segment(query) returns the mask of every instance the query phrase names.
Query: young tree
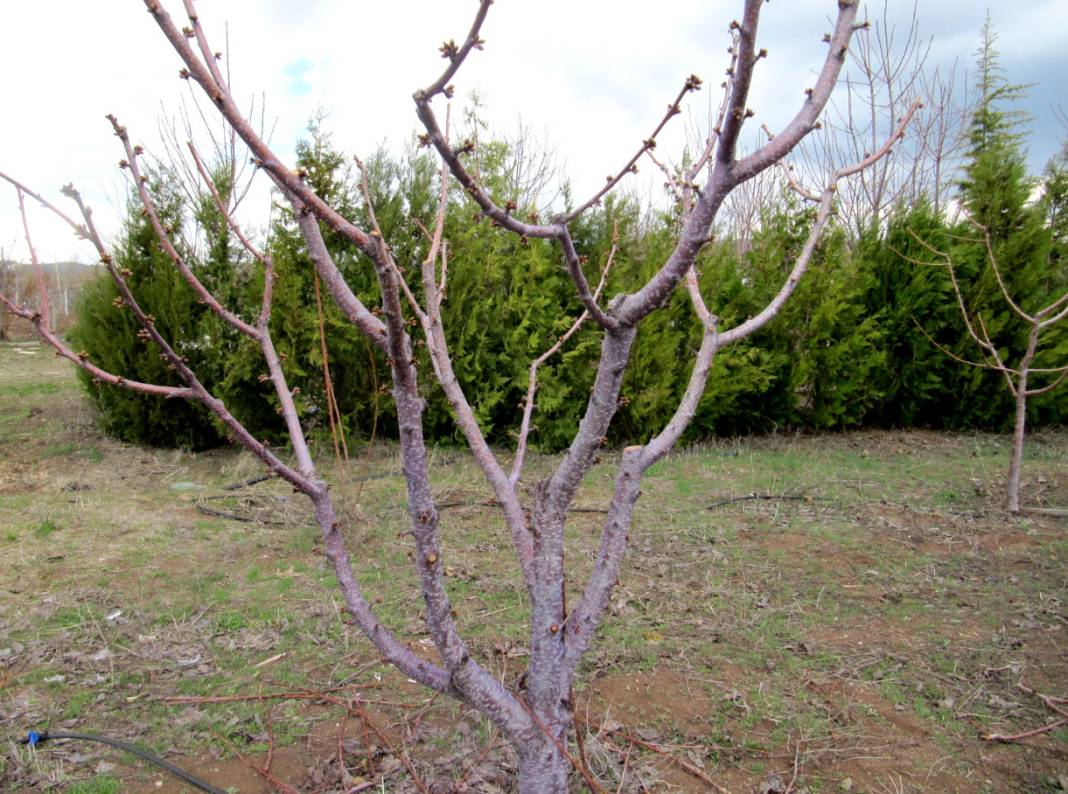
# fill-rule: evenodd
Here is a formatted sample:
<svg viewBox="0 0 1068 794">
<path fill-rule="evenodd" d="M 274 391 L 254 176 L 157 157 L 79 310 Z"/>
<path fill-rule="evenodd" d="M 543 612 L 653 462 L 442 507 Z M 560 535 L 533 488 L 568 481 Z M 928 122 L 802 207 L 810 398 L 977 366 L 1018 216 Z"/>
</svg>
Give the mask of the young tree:
<svg viewBox="0 0 1068 794">
<path fill-rule="evenodd" d="M 277 275 L 272 258 L 256 249 L 217 200 L 234 234 L 260 264 L 263 282 L 259 313 L 251 323 L 217 300 L 169 242 L 126 128 L 111 117 L 147 217 L 168 255 L 199 298 L 258 351 L 287 428 L 292 458 L 260 442 L 204 384 L 174 341 L 167 339 L 140 306 L 126 276 L 104 246 L 77 191 L 66 188 L 82 216 L 67 222 L 92 242 L 112 276 L 124 305 L 184 384 L 163 386 L 120 378 L 70 349 L 46 327 L 40 312 L 0 297 L 8 310 L 34 321 L 42 337 L 64 356 L 105 383 L 205 405 L 249 451 L 310 500 L 349 613 L 383 657 L 416 682 L 455 697 L 487 716 L 517 749 L 520 792 L 564 792 L 568 786 L 572 679 L 601 622 L 629 540 L 632 515 L 646 470 L 669 451 L 692 420 L 718 350 L 766 326 L 794 292 L 831 217 L 837 183 L 882 158 L 901 137 L 913 107 L 883 146 L 856 164 L 833 172 L 819 194 L 811 227 L 788 275 L 773 298 L 751 317 L 729 328 L 707 309 L 693 265 L 709 239 L 716 214 L 731 191 L 780 161 L 812 130 L 835 85 L 855 28 L 856 0 L 841 0 L 824 64 L 792 120 L 773 140 L 747 155 L 737 151 L 755 66 L 765 53 L 757 48 L 757 28 L 764 0 L 745 0 L 741 18 L 730 25 L 736 37 L 720 115 L 703 153 L 677 186 L 686 213 L 671 251 L 646 280 L 604 302 L 571 231 L 655 146 L 658 134 L 702 81 L 691 75 L 638 152 L 587 201 L 551 219 L 519 215 L 514 200 L 483 184 L 464 161 L 474 142 L 454 142 L 440 122 L 433 103 L 453 94 L 451 82 L 472 51 L 484 47 L 480 32 L 493 0 L 481 0 L 469 32 L 460 45 L 450 39 L 440 48 L 447 65 L 440 77 L 413 95 L 424 137 L 443 162 L 435 223 L 427 231 L 410 285 L 365 190 L 365 218 L 349 218 L 312 189 L 306 171 L 287 169 L 240 112 L 190 0 L 184 0 L 188 23 L 181 29 L 157 0 L 145 0 L 149 12 L 184 63 L 183 75 L 201 86 L 288 203 L 322 285 L 351 323 L 385 356 L 392 383 L 416 567 L 429 631 L 439 658 L 433 662 L 414 653 L 378 620 L 353 571 L 331 492 L 312 458 L 269 322 Z M 584 312 L 600 333 L 600 356 L 579 429 L 551 475 L 527 490 L 519 490 L 530 423 L 524 420 L 511 464 L 490 446 L 455 372 L 442 322 L 442 306 L 449 279 L 445 217 L 450 174 L 470 196 L 484 216 L 521 240 L 550 240 L 556 245 Z M 434 377 L 446 396 L 459 429 L 496 497 L 514 549 L 530 605 L 530 650 L 524 690 L 509 690 L 472 656 L 456 625 L 444 581 L 444 548 L 430 482 L 415 343 L 409 334 L 409 318 L 421 329 Z M 604 446 L 640 322 L 685 286 L 702 333 L 688 382 L 670 419 L 644 443 L 623 449 L 593 569 L 578 598 L 568 598 L 563 529 L 577 491 Z M 348 239 L 376 276 L 378 305 L 373 311 L 352 289 L 323 241 L 326 232 Z M 52 206 L 9 177 L 18 190 Z M 695 182 L 707 164 L 708 178 Z"/>
<path fill-rule="evenodd" d="M 944 352 L 964 364 L 1001 373 L 1004 377 L 1015 404 L 1012 444 L 1007 482 L 1007 510 L 1015 515 L 1021 510 L 1019 496 L 1022 455 L 1025 437 L 1028 398 L 1053 392 L 1068 376 L 1068 364 L 1057 366 L 1042 366 L 1039 347 L 1059 330 L 1056 326 L 1068 317 L 1068 285 L 1063 285 L 1064 291 L 1036 309 L 1026 310 L 1008 288 L 989 232 L 980 227 L 990 272 L 995 280 L 1004 304 L 1027 330 L 1025 348 L 1012 365 L 1005 345 L 997 345 L 988 323 L 979 312 L 970 312 L 962 292 L 951 256 L 929 245 L 924 246 L 941 261 L 949 273 L 968 335 L 978 348 L 981 357 L 979 361 L 965 359 L 942 347 Z M 1055 350 L 1056 360 L 1064 361 L 1068 350 Z M 1035 384 L 1035 376 L 1043 382 L 1040 386 Z"/>
<path fill-rule="evenodd" d="M 843 186 L 838 211 L 851 238 L 857 240 L 896 206 L 914 206 L 924 200 L 941 213 L 947 211 L 967 140 L 966 127 L 969 114 L 966 97 L 959 96 L 956 68 L 933 68 L 927 63 L 932 41 L 921 36 L 919 3 L 915 1 L 911 17 L 904 26 L 896 26 L 890 18 L 891 4 L 884 1 L 881 16 L 873 22 L 871 32 L 855 43 L 841 93 L 832 100 L 821 135 L 810 138 L 805 147 L 807 169 L 829 170 L 828 165 L 854 161 L 875 149 L 917 96 L 924 96 L 924 112 L 919 115 L 907 143 L 891 158 L 887 158 Z"/>
<path fill-rule="evenodd" d="M 1051 164 L 1045 200 L 1032 203 L 1033 181 L 1028 176 L 1018 129 L 1022 115 L 1003 106 L 1022 95 L 1023 87 L 1007 83 L 998 65 L 995 32 L 988 17 L 982 30 L 980 46 L 977 52 L 976 105 L 969 131 L 970 152 L 960 192 L 969 221 L 979 233 L 962 238 L 948 251 L 922 239 L 920 244 L 948 270 L 956 300 L 964 321 L 968 341 L 979 348 L 979 362 L 934 343 L 958 361 L 1003 374 L 1014 403 L 1013 441 L 1008 473 L 1007 508 L 1013 514 L 1020 512 L 1020 472 L 1029 398 L 1052 392 L 1068 375 L 1068 364 L 1062 365 L 1064 352 L 1049 344 L 1060 330 L 1056 327 L 1068 314 L 1068 276 L 1058 264 L 1057 228 L 1060 220 L 1063 185 L 1055 164 Z"/>
</svg>

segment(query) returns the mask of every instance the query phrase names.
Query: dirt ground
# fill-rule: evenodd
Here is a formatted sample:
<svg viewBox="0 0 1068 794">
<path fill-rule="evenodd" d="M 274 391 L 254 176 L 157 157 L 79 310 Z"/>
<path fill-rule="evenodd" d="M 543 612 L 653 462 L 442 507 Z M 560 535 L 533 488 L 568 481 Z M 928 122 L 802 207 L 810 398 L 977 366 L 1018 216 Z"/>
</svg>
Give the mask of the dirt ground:
<svg viewBox="0 0 1068 794">
<path fill-rule="evenodd" d="M 1009 439 L 994 435 L 909 431 L 723 441 L 681 451 L 649 472 L 610 615 L 583 666 L 575 697 L 578 734 L 589 775 L 603 791 L 774 793 L 1068 792 L 1068 519 L 1047 512 L 1010 517 L 1001 508 Z M 144 792 L 191 790 L 155 768 L 102 744 L 56 740 L 32 750 L 16 743 L 30 730 L 95 732 L 136 743 L 230 792 L 513 791 L 514 755 L 486 720 L 445 698 L 431 696 L 379 662 L 342 610 L 304 501 L 275 480 L 258 481 L 258 463 L 234 449 L 194 454 L 126 446 L 102 436 L 69 366 L 33 344 L 0 344 L 0 791 Z M 434 487 L 443 508 L 446 576 L 458 620 L 474 654 L 509 687 L 518 688 L 526 656 L 525 599 L 502 528 L 477 470 L 457 449 L 433 450 Z M 408 558 L 403 479 L 394 447 L 353 443 L 358 452 L 348 466 L 336 466 L 325 443 L 320 458 L 335 483 L 359 577 L 383 621 L 416 649 L 433 656 Z M 1047 431 L 1031 437 L 1024 463 L 1024 503 L 1047 510 L 1068 507 L 1068 433 Z M 613 473 L 610 455 L 582 491 L 569 536 L 569 591 L 577 594 L 588 571 Z M 535 457 L 528 478 L 532 483 L 553 461 Z M 574 790 L 590 788 L 576 772 Z"/>
</svg>

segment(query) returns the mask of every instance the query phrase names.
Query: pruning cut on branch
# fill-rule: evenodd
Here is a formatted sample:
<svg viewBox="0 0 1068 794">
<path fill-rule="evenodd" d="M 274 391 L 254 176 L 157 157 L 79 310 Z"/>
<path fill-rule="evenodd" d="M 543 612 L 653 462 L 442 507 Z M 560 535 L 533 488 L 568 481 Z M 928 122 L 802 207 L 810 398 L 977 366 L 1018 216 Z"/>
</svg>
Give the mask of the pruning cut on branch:
<svg viewBox="0 0 1068 794">
<path fill-rule="evenodd" d="M 350 614 L 381 655 L 414 681 L 457 698 L 488 717 L 518 752 L 520 792 L 565 792 L 573 756 L 568 748 L 573 724 L 572 686 L 580 663 L 602 621 L 630 538 L 632 518 L 645 472 L 673 448 L 693 419 L 719 349 L 755 333 L 773 319 L 796 288 L 831 217 L 838 182 L 876 163 L 901 139 L 916 107 L 909 110 L 883 146 L 851 167 L 838 169 L 812 198 L 819 204 L 807 240 L 778 292 L 759 313 L 730 328 L 709 311 L 694 274 L 697 261 L 728 194 L 782 160 L 814 129 L 839 77 L 856 24 L 857 0 L 838 0 L 836 20 L 818 76 L 788 124 L 754 152 L 739 153 L 740 133 L 750 116 L 749 95 L 757 63 L 768 53 L 756 45 L 763 0 L 745 0 L 741 17 L 730 25 L 730 61 L 718 118 L 698 159 L 673 182 L 685 211 L 674 247 L 646 281 L 605 301 L 604 287 L 616 250 L 606 251 L 597 287 L 591 287 L 584 257 L 577 252 L 570 226 L 635 170 L 642 155 L 652 158 L 658 135 L 703 81 L 691 74 L 637 152 L 575 209 L 543 223 L 516 217 L 514 201 L 500 203 L 468 167 L 462 153 L 473 144 L 450 140 L 449 125 L 439 123 L 440 100 L 453 96 L 452 83 L 473 51 L 484 49 L 482 33 L 493 0 L 481 0 L 466 38 L 442 45 L 445 70 L 413 97 L 424 140 L 442 161 L 434 229 L 425 229 L 430 251 L 420 264 L 418 286 L 410 286 L 375 218 L 369 189 L 364 190 L 369 228 L 343 215 L 310 188 L 304 174 L 286 167 L 238 107 L 191 0 L 182 0 L 188 24 L 183 28 L 157 0 L 144 0 L 149 13 L 184 64 L 180 76 L 198 84 L 291 208 L 318 277 L 345 316 L 387 357 L 397 415 L 410 531 L 426 623 L 437 654 L 433 661 L 416 654 L 379 620 L 357 580 L 334 499 L 312 456 L 268 326 L 272 303 L 273 265 L 242 233 L 195 150 L 193 158 L 221 213 L 265 273 L 262 299 L 256 323 L 247 322 L 200 283 L 170 239 L 173 233 L 159 220 L 139 165 L 142 154 L 116 119 L 111 119 L 144 211 L 174 265 L 214 314 L 256 343 L 287 428 L 294 464 L 257 439 L 203 386 L 178 351 L 177 340 L 164 339 L 138 304 L 122 272 L 115 267 L 77 192 L 69 189 L 83 222 L 60 216 L 93 244 L 146 338 L 153 342 L 186 385 L 169 388 L 125 381 L 70 350 L 44 325 L 45 306 L 35 310 L 2 298 L 8 310 L 31 321 L 55 350 L 109 384 L 201 402 L 269 469 L 311 500 L 323 542 Z M 554 241 L 584 312 L 532 365 L 519 440 L 514 456 L 492 449 L 453 367 L 440 312 L 447 279 L 446 210 L 450 179 L 468 193 L 484 215 L 512 235 Z M 445 555 L 423 429 L 423 405 L 408 313 L 421 329 L 436 381 L 450 402 L 453 418 L 499 505 L 524 582 L 530 611 L 530 652 L 522 690 L 509 688 L 483 666 L 461 636 L 444 582 Z M 564 528 L 579 488 L 604 447 L 639 324 L 684 284 L 703 332 L 689 380 L 671 419 L 644 444 L 625 447 L 620 457 L 592 571 L 577 600 L 567 603 Z M 549 476 L 520 491 L 528 433 L 536 406 L 537 370 L 589 318 L 599 327 L 601 352 L 588 402 L 572 442 Z M 349 286 L 323 240 L 327 229 L 354 243 L 377 278 L 379 305 L 372 311 Z M 22 193 L 47 202 L 5 176 Z"/>
</svg>

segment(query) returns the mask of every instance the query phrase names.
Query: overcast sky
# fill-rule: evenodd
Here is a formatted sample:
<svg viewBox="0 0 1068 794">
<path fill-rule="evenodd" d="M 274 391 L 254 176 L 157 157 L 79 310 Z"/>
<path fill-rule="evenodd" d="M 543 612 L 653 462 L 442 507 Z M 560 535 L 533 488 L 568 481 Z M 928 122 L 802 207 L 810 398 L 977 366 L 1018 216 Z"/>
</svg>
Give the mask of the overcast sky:
<svg viewBox="0 0 1068 794">
<path fill-rule="evenodd" d="M 501 131 L 514 130 L 520 116 L 538 137 L 550 140 L 578 195 L 590 193 L 635 150 L 690 72 L 717 86 L 727 62 L 727 24 L 740 12 L 740 0 L 659 0 L 655 3 L 620 0 L 497 0 L 483 30 L 488 46 L 470 59 L 455 80 L 458 98 L 479 90 L 491 123 Z M 6 2 L 0 30 L 0 90 L 4 112 L 0 132 L 0 168 L 60 203 L 59 186 L 72 181 L 92 203 L 102 229 L 113 235 L 124 201 L 124 188 L 116 164 L 123 154 L 103 115 L 114 112 L 148 150 L 159 152 L 159 122 L 174 116 L 189 85 L 178 79 L 179 62 L 139 0 Z M 264 98 L 275 147 L 287 160 L 317 108 L 326 111 L 335 143 L 346 152 L 366 156 L 382 143 L 401 149 L 416 125 L 411 92 L 435 79 L 443 63 L 436 49 L 445 38 L 463 39 L 477 4 L 472 0 L 395 0 L 391 4 L 340 0 L 201 0 L 197 8 L 216 49 L 227 49 L 235 96 L 241 101 Z M 1053 108 L 1068 108 L 1068 4 L 1062 0 L 1035 0 L 991 10 L 1004 69 L 1011 82 L 1035 83 L 1022 107 L 1033 115 L 1029 145 L 1031 168 L 1037 173 L 1067 135 Z M 750 106 L 774 129 L 793 114 L 825 55 L 820 40 L 837 8 L 834 0 L 776 0 L 763 10 L 759 43 L 771 53 L 757 70 Z M 930 63 L 970 69 L 987 6 L 973 0 L 919 0 L 918 13 L 922 35 L 933 39 Z M 91 251 L 32 208 L 35 242 L 43 259 L 94 259 Z M 0 186 L 0 246 L 8 256 L 27 258 L 14 190 Z M 891 17 L 903 32 L 912 14 L 912 2 L 891 0 Z M 700 119 L 718 92 L 705 90 L 692 99 L 687 115 Z M 657 147 L 661 154 L 679 153 L 680 134 Z M 180 20 L 181 2 L 163 2 Z M 882 3 L 872 6 L 871 19 L 882 18 Z"/>
</svg>

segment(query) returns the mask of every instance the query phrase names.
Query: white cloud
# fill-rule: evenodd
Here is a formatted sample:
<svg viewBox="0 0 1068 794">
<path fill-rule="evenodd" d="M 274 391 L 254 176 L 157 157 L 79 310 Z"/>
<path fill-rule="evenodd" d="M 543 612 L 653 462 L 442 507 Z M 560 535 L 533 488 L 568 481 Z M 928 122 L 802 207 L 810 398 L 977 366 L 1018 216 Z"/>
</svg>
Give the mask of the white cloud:
<svg viewBox="0 0 1068 794">
<path fill-rule="evenodd" d="M 494 3 L 484 30 L 488 47 L 469 61 L 456 80 L 460 96 L 479 87 L 495 126 L 508 130 L 519 115 L 536 130 L 547 129 L 580 195 L 593 189 L 628 157 L 656 122 L 686 76 L 695 71 L 715 93 L 727 60 L 727 22 L 740 12 L 740 2 L 685 0 L 606 2 L 543 0 L 538 3 Z M 124 203 L 115 163 L 122 155 L 102 115 L 113 111 L 150 150 L 158 149 L 157 118 L 175 111 L 186 85 L 176 78 L 180 64 L 138 0 L 102 3 L 61 0 L 50 3 L 7 3 L 0 38 L 4 124 L 0 126 L 0 168 L 56 199 L 61 184 L 73 180 L 96 207 L 101 226 L 113 233 Z M 416 124 L 410 93 L 435 78 L 443 64 L 436 49 L 444 38 L 463 39 L 475 9 L 474 0 L 368 3 L 345 0 L 221 0 L 200 3 L 199 11 L 216 48 L 228 50 L 237 98 L 266 95 L 268 119 L 278 118 L 274 142 L 286 154 L 319 107 L 327 110 L 337 145 L 364 155 L 382 142 L 405 142 Z M 771 56 L 759 66 L 751 103 L 761 120 L 778 127 L 791 115 L 826 52 L 819 40 L 836 8 L 833 0 L 792 0 L 766 5 L 761 25 L 762 42 Z M 1028 57 L 1028 47 L 1064 53 L 1068 39 L 1067 13 L 1061 0 L 1048 1 L 1005 20 L 1001 41 L 1006 67 Z M 952 41 L 956 56 L 968 63 L 986 6 L 973 0 L 926 0 L 918 11 L 926 33 Z M 71 237 L 34 211 L 38 247 L 45 258 L 68 257 L 77 247 Z M 0 189 L 0 247 L 7 249 L 21 236 L 13 191 Z M 708 89 L 690 102 L 695 119 L 707 113 Z M 1023 35 L 1034 28 L 1032 15 L 1042 19 L 1037 40 Z M 682 123 L 665 144 L 681 145 Z M 296 78 L 291 67 L 304 61 L 310 67 Z M 171 13 L 178 17 L 181 3 L 168 2 Z M 907 20 L 906 3 L 893 10 Z"/>
</svg>

